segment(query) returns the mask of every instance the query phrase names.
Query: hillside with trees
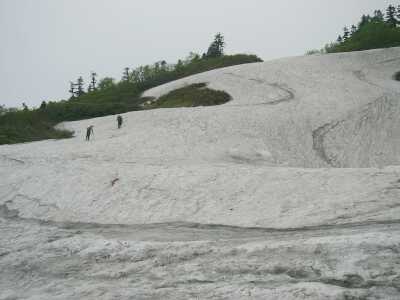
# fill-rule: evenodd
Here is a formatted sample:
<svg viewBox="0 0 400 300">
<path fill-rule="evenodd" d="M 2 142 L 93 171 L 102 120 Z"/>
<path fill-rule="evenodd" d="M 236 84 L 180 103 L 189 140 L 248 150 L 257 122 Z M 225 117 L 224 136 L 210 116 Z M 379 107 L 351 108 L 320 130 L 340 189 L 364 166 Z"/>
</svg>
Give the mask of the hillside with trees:
<svg viewBox="0 0 400 300">
<path fill-rule="evenodd" d="M 336 41 L 325 46 L 324 52 L 329 53 L 344 52 L 365 50 L 400 46 L 400 4 L 397 8 L 393 5 L 389 5 L 384 14 L 381 10 L 375 10 L 372 16 L 368 15 L 363 15 L 360 21 L 357 25 L 353 25 L 344 27 L 342 35 L 339 35 Z"/>
<path fill-rule="evenodd" d="M 71 136 L 71 133 L 57 131 L 53 126 L 60 122 L 78 120 L 145 109 L 143 105 L 148 99 L 140 96 L 145 90 L 182 78 L 199 73 L 219 68 L 242 64 L 262 61 L 258 56 L 245 54 L 229 55 L 224 54 L 225 42 L 223 35 L 218 32 L 205 52 L 201 54 L 191 52 L 186 58 L 180 59 L 174 64 L 169 64 L 163 59 L 151 65 L 146 65 L 134 68 L 127 67 L 123 69 L 120 81 L 110 77 L 99 78 L 97 73 L 91 71 L 87 86 L 84 79 L 81 75 L 73 82 L 69 83 L 70 99 L 58 101 L 43 101 L 39 108 L 29 109 L 25 104 L 21 110 L 1 107 L 0 112 L 0 144 L 12 143 L 54 138 L 62 138 Z M 372 15 L 363 15 L 357 25 L 346 26 L 335 42 L 328 44 L 321 50 L 311 50 L 307 54 L 357 51 L 400 46 L 400 6 L 389 5 L 385 12 L 376 9 Z"/>
<path fill-rule="evenodd" d="M 175 64 L 168 64 L 164 59 L 151 65 L 146 65 L 135 68 L 124 67 L 120 81 L 110 77 L 99 79 L 97 73 L 91 72 L 87 87 L 83 77 L 79 76 L 76 81 L 69 83 L 69 92 L 71 96 L 68 100 L 54 101 L 43 101 L 39 108 L 30 109 L 25 105 L 23 109 L 7 109 L 3 107 L 0 111 L 0 144 L 24 142 L 52 138 L 61 138 L 70 137 L 72 133 L 57 130 L 52 127 L 56 124 L 65 121 L 71 121 L 122 113 L 144 109 L 143 104 L 147 99 L 140 96 L 146 90 L 159 85 L 195 74 L 219 68 L 248 63 L 261 62 L 260 58 L 255 55 L 239 54 L 227 56 L 224 52 L 225 42 L 222 34 L 217 33 L 206 52 L 201 55 L 191 52 L 188 57 L 181 59 Z M 209 92 L 207 101 L 211 101 L 213 93 Z M 214 96 L 219 97 L 217 90 Z"/>
</svg>

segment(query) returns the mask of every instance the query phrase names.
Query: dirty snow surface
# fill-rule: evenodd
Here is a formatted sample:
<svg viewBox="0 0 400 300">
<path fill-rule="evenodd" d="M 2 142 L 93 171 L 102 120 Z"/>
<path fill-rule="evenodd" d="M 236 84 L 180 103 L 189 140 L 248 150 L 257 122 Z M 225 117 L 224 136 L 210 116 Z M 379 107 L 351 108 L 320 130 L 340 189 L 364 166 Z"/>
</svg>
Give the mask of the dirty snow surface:
<svg viewBox="0 0 400 300">
<path fill-rule="evenodd" d="M 74 130 L 76 135 L 72 139 L 0 146 L 0 299 L 400 299 L 400 83 L 392 78 L 400 68 L 400 47 L 355 53 L 299 57 L 231 67 L 204 73 L 164 85 L 146 92 L 145 96 L 156 97 L 191 83 L 205 82 L 212 88 L 227 91 L 234 99 L 222 106 L 143 111 L 124 114 L 124 126 L 118 131 L 115 116 L 65 123 L 58 126 Z M 84 141 L 84 130 L 94 124 L 94 138 L 89 142 Z"/>
</svg>

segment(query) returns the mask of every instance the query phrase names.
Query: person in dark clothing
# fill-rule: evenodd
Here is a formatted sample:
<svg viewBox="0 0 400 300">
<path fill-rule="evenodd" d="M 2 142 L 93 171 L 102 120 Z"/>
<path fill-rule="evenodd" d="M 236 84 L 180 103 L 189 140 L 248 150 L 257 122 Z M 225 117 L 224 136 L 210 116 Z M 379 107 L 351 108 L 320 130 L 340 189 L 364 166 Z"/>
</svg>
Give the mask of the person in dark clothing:
<svg viewBox="0 0 400 300">
<path fill-rule="evenodd" d="M 122 116 L 118 115 L 117 117 L 118 129 L 120 129 L 122 125 L 123 121 Z"/>
<path fill-rule="evenodd" d="M 93 128 L 94 126 L 92 125 L 88 127 L 87 126 L 86 137 L 86 141 L 89 141 L 90 140 L 90 136 L 93 134 L 94 134 Z"/>
</svg>

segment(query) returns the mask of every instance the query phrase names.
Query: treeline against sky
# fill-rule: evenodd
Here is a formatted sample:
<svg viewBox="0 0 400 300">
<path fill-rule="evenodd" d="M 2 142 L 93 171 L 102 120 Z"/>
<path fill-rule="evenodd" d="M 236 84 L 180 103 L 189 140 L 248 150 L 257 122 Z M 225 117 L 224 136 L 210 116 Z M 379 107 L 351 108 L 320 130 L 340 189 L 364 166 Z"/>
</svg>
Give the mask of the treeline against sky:
<svg viewBox="0 0 400 300">
<path fill-rule="evenodd" d="M 328 44 L 322 50 L 312 50 L 306 53 L 308 54 L 323 53 L 331 53 L 355 51 L 392 47 L 400 46 L 400 4 L 397 8 L 390 4 L 384 13 L 380 10 L 375 10 L 372 15 L 363 15 L 358 24 L 344 27 L 342 35 L 339 35 L 336 41 Z"/>
</svg>

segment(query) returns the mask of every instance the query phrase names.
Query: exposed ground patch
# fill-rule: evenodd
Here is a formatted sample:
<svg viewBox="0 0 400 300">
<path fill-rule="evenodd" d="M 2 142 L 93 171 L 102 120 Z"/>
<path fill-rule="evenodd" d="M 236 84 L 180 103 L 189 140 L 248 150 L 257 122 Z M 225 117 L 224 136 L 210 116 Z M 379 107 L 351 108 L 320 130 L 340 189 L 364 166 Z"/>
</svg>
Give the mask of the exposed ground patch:
<svg viewBox="0 0 400 300">
<path fill-rule="evenodd" d="M 148 101 L 144 107 L 148 109 L 163 108 L 191 107 L 220 105 L 225 103 L 231 100 L 231 96 L 223 91 L 219 91 L 208 88 L 207 87 L 206 83 L 196 83 L 185 87 L 174 90 L 164 95 L 157 99 L 152 101 Z"/>
</svg>

